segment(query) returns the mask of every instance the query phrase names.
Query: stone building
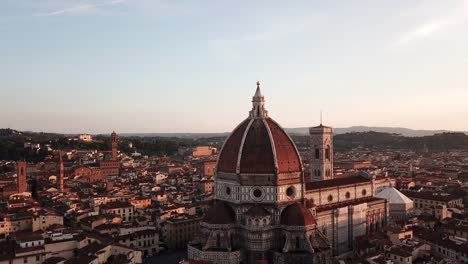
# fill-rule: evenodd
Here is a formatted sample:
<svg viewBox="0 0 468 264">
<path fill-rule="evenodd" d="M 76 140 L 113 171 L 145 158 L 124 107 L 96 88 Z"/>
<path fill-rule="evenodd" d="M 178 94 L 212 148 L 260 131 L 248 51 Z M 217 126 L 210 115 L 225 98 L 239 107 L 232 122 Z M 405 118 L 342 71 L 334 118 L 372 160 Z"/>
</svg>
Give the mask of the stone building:
<svg viewBox="0 0 468 264">
<path fill-rule="evenodd" d="M 305 188 L 305 192 L 306 204 L 308 208 L 315 216 L 317 223 L 317 227 L 326 237 L 333 249 L 333 254 L 338 255 L 349 252 L 353 249 L 353 242 L 356 237 L 364 235 L 379 230 L 387 224 L 388 206 L 387 200 L 373 196 L 373 180 L 362 176 L 353 176 L 344 178 L 336 178 L 331 180 L 317 181 L 306 183 Z"/>
<path fill-rule="evenodd" d="M 130 202 L 126 201 L 113 201 L 115 202 L 110 202 L 102 205 L 100 206 L 101 212 L 101 213 L 106 214 L 113 214 L 118 215 L 122 218 L 123 222 L 132 222 L 135 216 L 134 209 L 133 205 Z"/>
<path fill-rule="evenodd" d="M 119 174 L 120 167 L 120 163 L 118 159 L 118 137 L 116 133 L 117 132 L 112 132 L 111 137 L 111 158 L 107 160 L 102 160 L 100 163 L 100 170 L 102 171 L 102 175 L 105 177 L 110 176 L 118 176 Z"/>
<path fill-rule="evenodd" d="M 392 187 L 387 187 L 376 195 L 377 197 L 386 199 L 389 204 L 389 216 L 390 220 L 394 221 L 405 220 L 412 216 L 414 205 L 413 201 L 400 192 L 396 189 Z"/>
<path fill-rule="evenodd" d="M 310 174 L 312 180 L 326 180 L 334 178 L 333 173 L 333 129 L 330 127 L 324 126 L 321 124 L 318 126 L 309 128 L 310 138 L 310 151 L 311 155 L 310 160 Z"/>
<path fill-rule="evenodd" d="M 11 178 L 11 181 L 9 180 L 5 182 L 0 184 L 0 200 L 6 200 L 12 195 L 19 193 L 23 193 L 28 191 L 27 174 L 27 163 L 24 161 L 18 161 L 16 165 L 17 169 L 17 176 L 16 181 L 15 183 L 14 178 Z"/>
<path fill-rule="evenodd" d="M 333 150 L 332 129 L 322 125 L 311 129 L 311 143 L 313 147 L 311 162 L 311 171 L 320 170 L 315 181 L 305 181 L 302 161 L 294 143 L 282 128 L 269 117 L 264 105 L 264 99 L 257 82 L 257 89 L 253 99 L 253 106 L 248 118 L 239 124 L 227 139 L 219 155 L 215 176 L 215 204 L 207 213 L 201 224 L 201 235 L 187 246 L 189 259 L 211 261 L 215 263 L 257 263 L 261 261 L 272 263 L 332 263 L 332 256 L 352 251 L 354 238 L 379 230 L 387 224 L 388 206 L 386 199 L 374 197 L 375 189 L 391 182 L 387 180 L 373 177 L 357 176 L 333 179 Z"/>
<path fill-rule="evenodd" d="M 194 239 L 194 234 L 197 234 L 199 232 L 201 217 L 195 216 L 184 215 L 179 217 L 179 216 L 172 218 L 168 219 L 164 224 L 163 233 L 164 237 L 164 241 L 169 250 L 170 249 L 185 248 L 188 242 Z"/>
<path fill-rule="evenodd" d="M 315 217 L 304 205 L 304 173 L 301 159 L 293 142 L 283 129 L 269 116 L 264 106 L 264 98 L 257 82 L 257 89 L 253 98 L 253 106 L 248 118 L 238 125 L 226 141 L 220 153 L 216 170 L 215 185 L 214 191 L 216 199 L 215 203 L 206 214 L 201 224 L 201 234 L 188 247 L 188 258 L 193 259 L 211 261 L 215 263 L 254 263 L 258 261 L 268 261 L 272 263 L 331 263 L 332 251 L 326 239 L 317 227 Z"/>
</svg>

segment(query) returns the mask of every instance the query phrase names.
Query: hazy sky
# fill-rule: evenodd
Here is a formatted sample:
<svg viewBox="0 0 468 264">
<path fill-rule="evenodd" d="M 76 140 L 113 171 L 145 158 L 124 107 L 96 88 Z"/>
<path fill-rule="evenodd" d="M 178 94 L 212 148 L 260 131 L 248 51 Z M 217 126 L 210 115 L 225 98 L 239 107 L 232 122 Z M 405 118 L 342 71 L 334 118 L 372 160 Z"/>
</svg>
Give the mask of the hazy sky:
<svg viewBox="0 0 468 264">
<path fill-rule="evenodd" d="M 113 130 L 120 132 L 213 132 L 230 131 L 247 116 L 257 80 L 262 81 L 262 89 L 270 115 L 284 127 L 293 127 L 317 125 L 321 108 L 326 124 L 336 127 L 357 125 L 394 126 L 422 129 L 468 130 L 468 0 L 418 1 L 414 0 L 322 1 L 269 1 L 84 0 L 0 0 L 0 127 L 39 131 L 107 133 Z"/>
</svg>

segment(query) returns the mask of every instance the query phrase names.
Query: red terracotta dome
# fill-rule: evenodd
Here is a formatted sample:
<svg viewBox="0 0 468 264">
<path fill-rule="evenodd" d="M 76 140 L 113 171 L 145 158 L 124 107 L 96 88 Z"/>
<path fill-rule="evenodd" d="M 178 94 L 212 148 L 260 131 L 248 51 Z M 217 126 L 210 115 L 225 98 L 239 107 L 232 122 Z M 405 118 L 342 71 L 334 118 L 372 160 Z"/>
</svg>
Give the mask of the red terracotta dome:
<svg viewBox="0 0 468 264">
<path fill-rule="evenodd" d="M 228 224 L 235 223 L 236 220 L 234 211 L 231 207 L 223 202 L 217 202 L 216 204 L 210 207 L 210 208 L 205 215 L 203 222 L 211 224 Z"/>
<path fill-rule="evenodd" d="M 283 210 L 280 221 L 281 225 L 292 226 L 303 226 L 316 225 L 316 221 L 311 212 L 306 208 L 302 205 L 298 203 L 294 203 Z"/>
<path fill-rule="evenodd" d="M 302 165 L 299 154 L 292 140 L 282 128 L 272 119 L 268 117 L 268 113 L 264 108 L 264 99 L 258 86 L 255 96 L 253 98 L 253 107 L 249 117 L 238 125 L 231 134 L 226 141 L 219 156 L 218 164 L 217 168 L 218 172 L 232 173 L 263 174 L 275 174 L 297 172 L 302 172 Z"/>
</svg>

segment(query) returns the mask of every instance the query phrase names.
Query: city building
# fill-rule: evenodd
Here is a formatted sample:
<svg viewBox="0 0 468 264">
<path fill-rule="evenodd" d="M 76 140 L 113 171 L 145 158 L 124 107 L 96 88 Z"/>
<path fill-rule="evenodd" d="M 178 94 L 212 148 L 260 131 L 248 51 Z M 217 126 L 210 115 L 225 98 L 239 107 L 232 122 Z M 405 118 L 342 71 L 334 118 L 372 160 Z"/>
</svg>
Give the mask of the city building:
<svg viewBox="0 0 468 264">
<path fill-rule="evenodd" d="M 310 138 L 310 154 L 310 174 L 312 180 L 326 180 L 334 178 L 333 169 L 333 161 L 334 157 L 333 152 L 333 130 L 331 127 L 323 126 L 321 123 L 319 126 L 310 128 L 309 130 Z"/>
<path fill-rule="evenodd" d="M 78 138 L 80 140 L 86 142 L 91 142 L 93 139 L 92 135 L 88 134 L 80 134 Z"/>
<path fill-rule="evenodd" d="M 402 191 L 403 194 L 412 200 L 413 200 L 415 208 L 424 209 L 433 209 L 438 205 L 442 206 L 446 206 L 447 208 L 456 207 L 463 207 L 463 197 L 459 195 L 455 194 L 435 192 L 425 191 L 418 192 L 416 191 Z"/>
<path fill-rule="evenodd" d="M 413 215 L 414 202 L 403 194 L 393 187 L 387 187 L 377 194 L 376 197 L 382 198 L 387 200 L 389 204 L 389 219 L 393 221 L 398 221 L 407 219 Z"/>
<path fill-rule="evenodd" d="M 109 202 L 100 206 L 101 212 L 104 214 L 111 214 L 118 215 L 122 218 L 123 222 L 131 222 L 134 218 L 135 214 L 134 213 L 134 209 L 133 205 L 129 202 L 119 201 L 115 201 L 113 202 Z"/>
<path fill-rule="evenodd" d="M 120 167 L 120 163 L 118 159 L 118 137 L 115 131 L 111 133 L 111 158 L 109 159 L 102 160 L 100 163 L 100 169 L 104 178 L 108 176 L 118 176 L 119 174 Z"/>
<path fill-rule="evenodd" d="M 24 161 L 18 161 L 16 164 L 16 183 L 14 179 L 15 178 L 9 178 L 12 180 L 9 180 L 1 184 L 0 185 L 0 199 L 6 200 L 7 199 L 12 195 L 20 193 L 24 193 L 28 191 L 27 174 L 27 163 Z"/>
<path fill-rule="evenodd" d="M 304 206 L 304 172 L 300 156 L 293 142 L 286 133 L 274 120 L 269 117 L 264 105 L 265 100 L 260 90 L 260 83 L 257 83 L 257 88 L 252 101 L 253 107 L 247 119 L 240 123 L 226 140 L 219 156 L 215 179 L 215 203 L 206 214 L 202 222 L 200 235 L 188 245 L 188 259 L 209 261 L 226 264 L 235 263 L 257 263 L 262 260 L 271 263 L 331 263 L 332 251 L 326 238 L 317 227 L 317 222 L 311 211 Z"/>
<path fill-rule="evenodd" d="M 217 149 L 213 147 L 209 146 L 196 146 L 192 153 L 192 156 L 196 158 L 201 157 L 211 156 L 212 155 L 217 153 Z"/>
<path fill-rule="evenodd" d="M 60 150 L 59 155 L 59 176 L 57 182 L 57 189 L 61 192 L 65 191 L 64 190 L 64 167 L 62 155 L 62 153 Z"/>
<path fill-rule="evenodd" d="M 182 216 L 177 216 L 166 220 L 164 224 L 163 231 L 164 241 L 168 249 L 177 249 L 186 248 L 189 241 L 193 240 L 195 235 L 199 233 L 200 225 L 202 218 L 199 216 L 194 216 L 184 215 Z"/>
</svg>

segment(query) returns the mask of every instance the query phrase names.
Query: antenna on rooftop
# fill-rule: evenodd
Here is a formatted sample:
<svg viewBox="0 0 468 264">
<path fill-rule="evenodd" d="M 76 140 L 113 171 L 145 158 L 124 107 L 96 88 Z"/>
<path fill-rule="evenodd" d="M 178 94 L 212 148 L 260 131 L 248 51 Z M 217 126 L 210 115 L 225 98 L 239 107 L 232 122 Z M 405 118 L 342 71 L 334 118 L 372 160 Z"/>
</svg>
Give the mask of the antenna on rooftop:
<svg viewBox="0 0 468 264">
<path fill-rule="evenodd" d="M 323 121 L 322 110 L 320 110 L 320 125 L 324 124 L 321 122 Z"/>
</svg>

